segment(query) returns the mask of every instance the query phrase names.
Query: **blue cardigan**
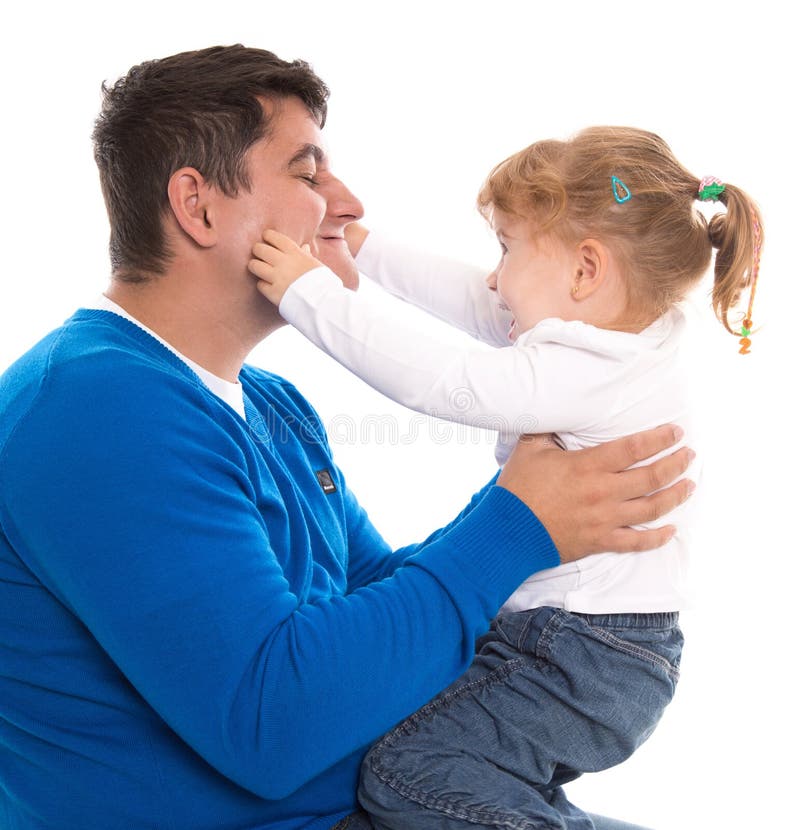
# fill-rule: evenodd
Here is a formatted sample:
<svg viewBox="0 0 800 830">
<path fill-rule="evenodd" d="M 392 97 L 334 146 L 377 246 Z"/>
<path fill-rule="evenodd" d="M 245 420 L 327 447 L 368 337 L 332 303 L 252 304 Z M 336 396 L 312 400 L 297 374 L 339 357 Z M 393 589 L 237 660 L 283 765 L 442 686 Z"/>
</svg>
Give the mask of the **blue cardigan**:
<svg viewBox="0 0 800 830">
<path fill-rule="evenodd" d="M 335 464 L 319 417 L 292 384 L 248 365 L 241 372 L 247 422 L 209 391 L 179 358 L 137 326 L 107 311 L 81 310 L 8 369 L 0 379 L 0 827 L 74 830 L 328 828 L 354 809 L 358 767 L 369 743 L 433 696 L 469 665 L 474 641 L 506 598 L 531 572 L 558 564 L 558 555 L 543 527 L 517 497 L 491 483 L 477 494 L 459 517 L 421 543 L 393 552 L 374 528 Z"/>
</svg>

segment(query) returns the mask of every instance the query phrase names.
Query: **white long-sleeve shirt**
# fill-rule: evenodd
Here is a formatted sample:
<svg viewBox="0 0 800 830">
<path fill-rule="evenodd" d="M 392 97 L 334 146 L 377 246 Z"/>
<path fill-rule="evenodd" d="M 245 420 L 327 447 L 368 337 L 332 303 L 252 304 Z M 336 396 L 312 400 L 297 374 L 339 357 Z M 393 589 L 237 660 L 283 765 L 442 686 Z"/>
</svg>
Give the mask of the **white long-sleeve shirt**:
<svg viewBox="0 0 800 830">
<path fill-rule="evenodd" d="M 686 320 L 676 307 L 638 334 L 601 329 L 582 322 L 547 318 L 510 343 L 507 337 L 510 317 L 487 287 L 483 271 L 422 254 L 412 253 L 371 233 L 358 256 L 358 268 L 384 288 L 483 341 L 471 348 L 443 343 L 432 335 L 408 327 L 361 292 L 348 291 L 331 271 L 321 267 L 305 274 L 288 289 L 280 305 L 280 314 L 322 349 L 383 394 L 417 411 L 498 431 L 497 461 L 504 464 L 521 433 L 553 433 L 567 451 L 587 447 L 670 422 L 684 427 L 686 443 L 692 443 L 686 379 L 678 346 Z M 634 554 L 598 554 L 533 575 L 508 599 L 506 610 L 520 610 L 547 605 L 585 613 L 617 613 L 679 610 L 687 605 L 687 550 L 691 505 L 687 503 L 664 518 L 679 530 L 668 544 L 654 551 Z"/>
</svg>

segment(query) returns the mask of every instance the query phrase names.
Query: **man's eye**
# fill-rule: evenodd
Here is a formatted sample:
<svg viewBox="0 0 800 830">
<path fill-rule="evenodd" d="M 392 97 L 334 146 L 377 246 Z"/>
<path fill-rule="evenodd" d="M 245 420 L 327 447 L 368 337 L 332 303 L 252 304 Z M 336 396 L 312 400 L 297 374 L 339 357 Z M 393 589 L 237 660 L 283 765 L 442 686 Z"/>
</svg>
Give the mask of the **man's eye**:
<svg viewBox="0 0 800 830">
<path fill-rule="evenodd" d="M 306 174 L 301 174 L 300 178 L 307 182 L 311 185 L 317 187 L 320 183 L 318 179 L 317 179 L 315 174 L 310 173 Z"/>
</svg>

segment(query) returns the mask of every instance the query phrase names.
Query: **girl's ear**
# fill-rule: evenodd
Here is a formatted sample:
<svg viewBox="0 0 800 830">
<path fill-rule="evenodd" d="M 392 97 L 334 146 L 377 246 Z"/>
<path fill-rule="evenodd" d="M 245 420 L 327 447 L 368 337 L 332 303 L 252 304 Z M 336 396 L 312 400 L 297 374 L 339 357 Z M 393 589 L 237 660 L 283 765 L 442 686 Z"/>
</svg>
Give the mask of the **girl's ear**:
<svg viewBox="0 0 800 830">
<path fill-rule="evenodd" d="M 605 245 L 597 240 L 589 238 L 582 241 L 577 247 L 577 257 L 576 272 L 571 295 L 577 300 L 584 299 L 592 295 L 603 283 L 607 277 L 609 264 L 609 252 Z"/>
<path fill-rule="evenodd" d="M 212 192 L 202 175 L 195 168 L 185 167 L 174 172 L 170 178 L 167 189 L 170 208 L 180 228 L 201 247 L 212 247 L 217 241 L 217 235 L 214 223 L 214 202 Z"/>
</svg>

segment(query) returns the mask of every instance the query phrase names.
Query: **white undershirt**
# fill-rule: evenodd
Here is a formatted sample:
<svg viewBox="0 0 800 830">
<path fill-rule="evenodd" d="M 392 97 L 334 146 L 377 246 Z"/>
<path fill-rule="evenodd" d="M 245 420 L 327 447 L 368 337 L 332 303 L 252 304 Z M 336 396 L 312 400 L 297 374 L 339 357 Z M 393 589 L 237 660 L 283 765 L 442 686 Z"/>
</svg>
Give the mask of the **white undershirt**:
<svg viewBox="0 0 800 830">
<path fill-rule="evenodd" d="M 245 413 L 242 385 L 238 382 L 231 382 L 213 374 L 181 353 L 161 337 L 127 312 L 126 310 L 103 294 L 92 303 L 86 307 L 92 309 L 103 310 L 113 313 L 131 322 L 164 345 L 189 367 L 200 379 L 209 390 L 226 403 L 245 420 Z"/>
</svg>

